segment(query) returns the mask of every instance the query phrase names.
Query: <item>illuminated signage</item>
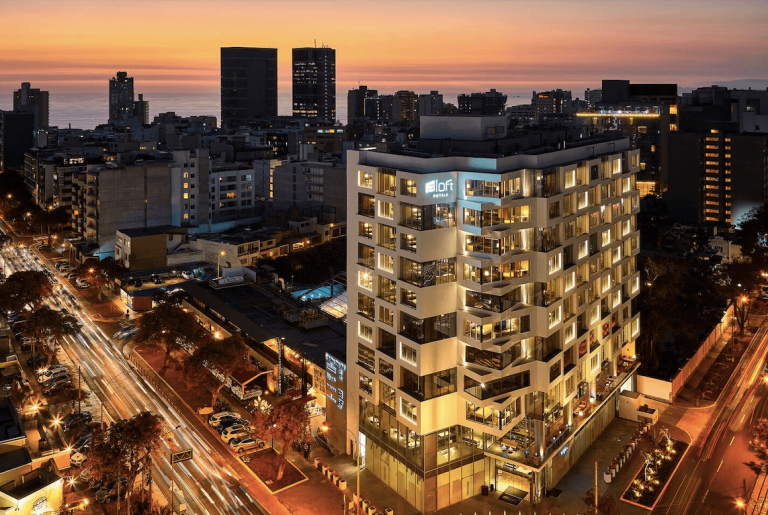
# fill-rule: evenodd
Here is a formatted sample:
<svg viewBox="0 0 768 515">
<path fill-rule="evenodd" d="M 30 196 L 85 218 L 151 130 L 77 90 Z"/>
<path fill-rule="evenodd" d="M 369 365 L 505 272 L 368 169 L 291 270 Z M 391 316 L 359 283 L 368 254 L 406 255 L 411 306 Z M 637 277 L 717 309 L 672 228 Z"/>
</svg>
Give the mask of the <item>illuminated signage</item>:
<svg viewBox="0 0 768 515">
<path fill-rule="evenodd" d="M 453 178 L 442 180 L 434 179 L 425 183 L 425 192 L 428 197 L 432 199 L 447 199 L 453 197 L 455 193 L 455 182 Z"/>
<path fill-rule="evenodd" d="M 342 382 L 344 381 L 344 377 L 346 370 L 346 364 L 338 359 L 326 353 L 326 398 L 334 403 L 339 409 L 343 409 L 344 405 L 345 397 Z"/>
</svg>

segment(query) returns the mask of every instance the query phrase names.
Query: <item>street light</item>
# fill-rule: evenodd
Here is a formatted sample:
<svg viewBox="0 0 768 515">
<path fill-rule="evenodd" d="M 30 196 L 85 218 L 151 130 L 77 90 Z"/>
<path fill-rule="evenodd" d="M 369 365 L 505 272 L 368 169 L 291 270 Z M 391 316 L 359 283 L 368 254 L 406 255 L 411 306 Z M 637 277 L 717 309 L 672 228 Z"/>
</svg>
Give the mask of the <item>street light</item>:
<svg viewBox="0 0 768 515">
<path fill-rule="evenodd" d="M 360 491 L 360 451 L 358 441 L 356 436 L 349 428 L 345 428 L 348 433 L 352 436 L 355 445 L 356 457 L 356 479 L 357 499 L 355 503 L 356 507 L 356 514 L 360 515 L 360 506 L 361 502 Z M 324 433 L 328 431 L 332 427 L 328 425 L 326 420 L 321 427 L 321 429 Z M 346 505 L 345 510 L 346 512 Z"/>
<path fill-rule="evenodd" d="M 221 277 L 220 268 L 220 258 L 225 255 L 225 251 L 221 250 L 217 258 L 217 279 Z"/>
</svg>

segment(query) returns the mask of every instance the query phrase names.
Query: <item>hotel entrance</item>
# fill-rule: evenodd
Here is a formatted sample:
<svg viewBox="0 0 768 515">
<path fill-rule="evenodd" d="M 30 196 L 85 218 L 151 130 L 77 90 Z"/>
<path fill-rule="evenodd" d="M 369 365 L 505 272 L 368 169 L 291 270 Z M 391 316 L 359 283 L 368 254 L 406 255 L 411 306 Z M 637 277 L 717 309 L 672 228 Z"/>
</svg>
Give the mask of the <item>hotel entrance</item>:
<svg viewBox="0 0 768 515">
<path fill-rule="evenodd" d="M 533 479 L 533 473 L 519 465 L 499 460 L 495 460 L 495 477 L 494 488 L 504 500 L 516 506 L 530 495 L 531 483 Z"/>
</svg>

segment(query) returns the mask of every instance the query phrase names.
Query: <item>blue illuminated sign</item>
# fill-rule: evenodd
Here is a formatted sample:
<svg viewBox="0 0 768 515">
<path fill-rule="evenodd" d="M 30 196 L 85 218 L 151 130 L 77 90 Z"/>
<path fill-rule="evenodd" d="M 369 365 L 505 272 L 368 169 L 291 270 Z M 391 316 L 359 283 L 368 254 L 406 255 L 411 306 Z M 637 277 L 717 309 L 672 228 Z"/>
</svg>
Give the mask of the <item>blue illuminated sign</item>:
<svg viewBox="0 0 768 515">
<path fill-rule="evenodd" d="M 344 377 L 346 370 L 346 364 L 338 359 L 326 353 L 326 373 L 327 389 L 326 398 L 336 404 L 339 409 L 343 409 L 345 398 L 344 391 L 340 383 L 344 381 Z"/>
</svg>

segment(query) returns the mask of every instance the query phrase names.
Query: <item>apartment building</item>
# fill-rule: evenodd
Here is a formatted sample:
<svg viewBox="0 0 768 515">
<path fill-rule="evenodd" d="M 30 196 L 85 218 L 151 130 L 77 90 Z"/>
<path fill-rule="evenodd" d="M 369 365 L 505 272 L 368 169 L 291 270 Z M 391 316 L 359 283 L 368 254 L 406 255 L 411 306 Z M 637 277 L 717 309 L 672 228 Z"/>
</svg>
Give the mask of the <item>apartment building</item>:
<svg viewBox="0 0 768 515">
<path fill-rule="evenodd" d="M 275 210 L 286 211 L 295 206 L 302 210 L 324 206 L 328 206 L 331 212 L 335 213 L 333 221 L 339 221 L 346 220 L 347 212 L 347 196 L 346 183 L 347 168 L 336 159 L 321 159 L 314 153 L 310 153 L 308 160 L 289 161 L 275 167 L 273 189 L 272 205 Z"/>
<path fill-rule="evenodd" d="M 554 486 L 617 414 L 616 395 L 625 390 L 636 391 L 635 341 L 639 333 L 639 317 L 635 301 L 640 286 L 636 260 L 639 249 L 637 175 L 640 151 L 631 149 L 627 138 L 552 151 L 541 149 L 504 157 L 421 157 L 372 151 L 348 152 L 348 245 L 347 425 L 358 437 L 346 440 L 347 453 L 358 445 L 363 465 L 421 512 L 429 513 L 478 494 L 484 485 L 503 491 L 510 486 L 533 503 Z"/>
</svg>

